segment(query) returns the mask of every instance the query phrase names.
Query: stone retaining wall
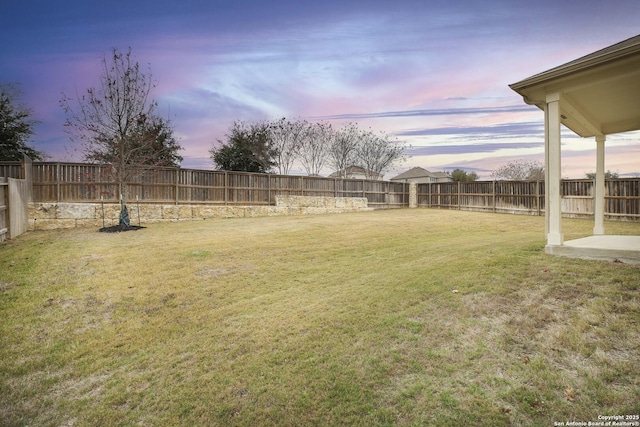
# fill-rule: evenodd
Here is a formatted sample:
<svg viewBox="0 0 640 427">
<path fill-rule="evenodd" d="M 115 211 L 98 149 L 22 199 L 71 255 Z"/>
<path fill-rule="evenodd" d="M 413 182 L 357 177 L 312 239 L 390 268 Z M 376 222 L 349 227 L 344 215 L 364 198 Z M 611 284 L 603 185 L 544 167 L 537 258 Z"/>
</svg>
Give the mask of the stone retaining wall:
<svg viewBox="0 0 640 427">
<path fill-rule="evenodd" d="M 354 212 L 369 210 L 366 198 L 346 198 L 295 196 L 276 196 L 276 206 L 235 206 L 213 205 L 166 205 L 135 203 L 128 205 L 130 220 L 132 225 L 179 221 L 186 220 L 200 220 L 212 218 L 229 218 L 337 213 Z M 117 225 L 121 206 L 116 203 L 47 203 L 28 203 L 29 230 L 35 230 L 84 227 L 102 228 L 104 219 L 104 226 Z"/>
</svg>

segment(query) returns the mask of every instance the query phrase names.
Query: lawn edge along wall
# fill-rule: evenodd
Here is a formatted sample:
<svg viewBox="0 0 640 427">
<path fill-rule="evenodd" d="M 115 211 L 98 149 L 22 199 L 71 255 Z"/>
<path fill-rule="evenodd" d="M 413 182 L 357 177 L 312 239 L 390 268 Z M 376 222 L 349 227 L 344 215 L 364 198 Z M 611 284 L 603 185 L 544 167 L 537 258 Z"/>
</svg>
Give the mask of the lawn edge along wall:
<svg viewBox="0 0 640 427">
<path fill-rule="evenodd" d="M 276 206 L 183 205 L 132 203 L 127 205 L 131 224 L 135 225 L 190 220 L 203 220 L 213 218 L 229 218 L 254 217 L 340 213 L 369 211 L 367 198 L 324 197 L 312 196 L 276 196 Z M 37 203 L 28 203 L 29 230 L 45 230 L 84 227 L 97 227 L 110 226 L 118 224 L 121 206 L 117 203 Z"/>
</svg>

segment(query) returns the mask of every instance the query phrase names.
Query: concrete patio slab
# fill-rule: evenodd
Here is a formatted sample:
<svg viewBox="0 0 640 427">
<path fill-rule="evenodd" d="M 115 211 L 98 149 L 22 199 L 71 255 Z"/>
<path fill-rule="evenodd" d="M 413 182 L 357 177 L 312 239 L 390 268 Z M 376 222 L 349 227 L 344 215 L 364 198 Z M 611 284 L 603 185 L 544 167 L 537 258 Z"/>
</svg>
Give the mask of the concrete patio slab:
<svg viewBox="0 0 640 427">
<path fill-rule="evenodd" d="M 636 264 L 640 264 L 640 236 L 599 235 L 601 236 L 593 236 L 567 241 L 562 245 L 547 245 L 545 248 L 546 253 L 553 255 L 584 259 L 615 261 Z"/>
</svg>

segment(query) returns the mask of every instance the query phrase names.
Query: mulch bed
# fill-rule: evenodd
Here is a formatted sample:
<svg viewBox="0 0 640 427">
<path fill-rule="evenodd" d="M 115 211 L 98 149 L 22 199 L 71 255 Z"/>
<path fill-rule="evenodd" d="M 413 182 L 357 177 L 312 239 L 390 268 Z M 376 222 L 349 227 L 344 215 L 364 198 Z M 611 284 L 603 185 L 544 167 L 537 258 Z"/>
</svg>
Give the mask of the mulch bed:
<svg viewBox="0 0 640 427">
<path fill-rule="evenodd" d="M 123 225 L 115 225 L 113 226 L 100 228 L 98 231 L 100 232 L 104 232 L 111 233 L 118 232 L 135 231 L 137 230 L 146 228 L 147 227 L 131 225 L 127 226 Z"/>
</svg>

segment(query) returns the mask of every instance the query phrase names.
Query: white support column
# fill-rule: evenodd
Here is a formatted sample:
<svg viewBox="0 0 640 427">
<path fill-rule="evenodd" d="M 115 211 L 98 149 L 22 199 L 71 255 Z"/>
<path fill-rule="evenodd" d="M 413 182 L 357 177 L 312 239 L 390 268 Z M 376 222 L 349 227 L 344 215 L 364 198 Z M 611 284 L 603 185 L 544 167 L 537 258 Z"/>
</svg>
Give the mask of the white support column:
<svg viewBox="0 0 640 427">
<path fill-rule="evenodd" d="M 560 127 L 561 123 L 560 116 L 560 93 L 547 94 L 546 101 L 546 112 L 547 132 L 545 144 L 547 165 L 547 179 L 546 208 L 548 212 L 548 220 L 547 245 L 556 246 L 562 245 L 564 241 L 561 224 L 561 138 Z"/>
<path fill-rule="evenodd" d="M 596 176 L 594 202 L 594 215 L 595 223 L 593 231 L 594 235 L 605 235 L 604 224 L 605 176 L 605 143 L 606 137 L 603 135 L 596 136 L 597 148 L 597 155 Z"/>
<path fill-rule="evenodd" d="M 548 199 L 549 195 L 549 135 L 548 110 L 548 107 L 546 103 L 544 106 L 544 129 L 545 151 L 545 167 L 544 171 L 545 175 L 544 189 L 545 201 L 545 228 L 544 232 L 545 237 L 548 236 L 549 230 L 549 203 Z"/>
</svg>

